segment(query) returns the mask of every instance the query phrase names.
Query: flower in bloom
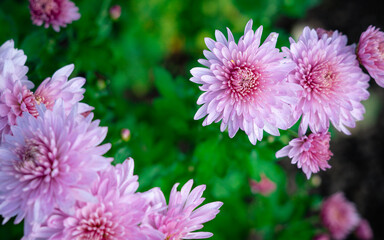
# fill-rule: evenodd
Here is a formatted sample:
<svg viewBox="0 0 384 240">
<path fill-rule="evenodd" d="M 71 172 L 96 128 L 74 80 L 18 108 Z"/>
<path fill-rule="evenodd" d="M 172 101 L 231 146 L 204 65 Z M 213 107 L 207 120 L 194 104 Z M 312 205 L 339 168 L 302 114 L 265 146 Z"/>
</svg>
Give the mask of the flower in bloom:
<svg viewBox="0 0 384 240">
<path fill-rule="evenodd" d="M 331 167 L 328 163 L 328 161 L 331 157 L 333 155 L 329 148 L 330 136 L 329 132 L 324 132 L 322 133 L 311 133 L 310 135 L 297 138 L 294 139 L 289 142 L 289 145 L 284 147 L 276 153 L 276 158 L 287 156 L 292 159 L 291 163 L 296 164 L 297 162 L 298 168 L 302 168 L 308 179 L 309 179 L 312 173 L 317 173 L 320 169 L 324 170 Z"/>
<path fill-rule="evenodd" d="M 44 27 L 47 28 L 51 25 L 56 32 L 60 32 L 60 27 L 66 27 L 66 25 L 80 18 L 80 15 L 77 8 L 74 3 L 68 0 L 29 0 L 29 7 L 33 24 L 40 26 L 44 24 Z"/>
<path fill-rule="evenodd" d="M 362 240 L 369 240 L 373 239 L 373 233 L 371 227 L 369 223 L 366 219 L 362 219 L 359 223 L 355 231 L 355 233 L 358 238 Z"/>
<path fill-rule="evenodd" d="M 135 193 L 138 187 L 137 176 L 133 175 L 133 170 L 134 166 L 133 159 L 128 159 L 123 164 L 119 164 L 115 167 L 111 166 L 106 170 L 99 173 L 99 179 L 92 185 L 91 194 L 97 198 L 97 202 L 88 202 L 78 201 L 76 202 L 74 211 L 69 213 L 56 209 L 53 214 L 49 216 L 46 222 L 39 228 L 32 233 L 31 237 L 40 239 L 59 240 L 85 239 L 100 240 L 124 240 L 128 239 L 137 240 L 143 240 L 148 238 L 141 232 L 139 225 L 145 215 L 147 201 L 142 195 Z"/>
<path fill-rule="evenodd" d="M 16 124 L 16 118 L 22 115 L 23 112 L 27 112 L 36 117 L 38 114 L 36 107 L 35 99 L 32 92 L 24 85 L 19 81 L 14 81 L 10 79 L 12 78 L 9 74 L 5 79 L 5 86 L 0 95 L 0 135 L 2 139 L 5 134 L 9 134 L 10 130 L 10 126 Z"/>
<path fill-rule="evenodd" d="M 84 85 L 86 80 L 81 77 L 76 77 L 69 80 L 68 79 L 74 69 L 74 65 L 70 64 L 57 70 L 53 75 L 52 78 L 46 78 L 39 86 L 36 90 L 34 94 L 37 104 L 43 104 L 49 109 L 51 110 L 57 99 L 62 99 L 64 104 L 65 112 L 68 114 L 72 109 L 75 104 L 78 104 L 78 113 L 85 113 L 94 109 L 88 105 L 84 103 L 78 103 L 83 99 L 85 90 L 82 86 Z"/>
<path fill-rule="evenodd" d="M 276 184 L 264 175 L 261 175 L 261 179 L 260 182 L 258 182 L 254 180 L 253 179 L 249 181 L 250 186 L 253 193 L 259 193 L 265 196 L 267 196 L 273 192 L 276 188 Z"/>
<path fill-rule="evenodd" d="M 90 199 L 90 195 L 86 191 L 90 184 L 98 178 L 97 172 L 109 166 L 111 159 L 101 156 L 110 148 L 110 144 L 100 145 L 107 133 L 107 128 L 99 126 L 99 120 L 92 121 L 93 115 L 80 119 L 75 106 L 70 114 L 65 114 L 63 102 L 57 101 L 52 110 L 48 110 L 41 105 L 37 108 L 39 115 L 35 117 L 25 111 L 16 121 L 16 125 L 12 126 L 10 135 L 6 135 L 0 149 L 0 213 L 7 222 L 11 217 L 16 216 L 15 223 L 19 223 L 24 217 L 27 223 L 42 223 L 49 214 L 57 207 L 66 211 L 73 206 L 77 199 Z"/>
<path fill-rule="evenodd" d="M 301 122 L 299 130 L 300 135 L 304 135 L 309 125 L 312 132 L 328 131 L 330 121 L 336 129 L 350 135 L 350 133 L 346 127 L 353 128 L 357 120 L 362 120 L 365 109 L 361 102 L 369 97 L 368 86 L 369 76 L 363 73 L 354 54 L 354 46 L 347 46 L 347 37 L 335 31 L 330 38 L 327 33 L 319 36 L 315 30 L 306 27 L 296 43 L 292 38 L 290 48 L 282 48 L 296 64 L 295 69 L 288 75 L 288 81 L 296 83 L 301 85 L 302 89 L 299 93 L 299 102 L 294 108 L 294 113 L 295 117 L 302 116 Z"/>
<path fill-rule="evenodd" d="M 0 91 L 5 88 L 6 79 L 10 79 L 14 81 L 19 81 L 29 89 L 34 87 L 33 83 L 27 79 L 26 74 L 29 68 L 24 65 L 27 58 L 23 51 L 14 48 L 14 40 L 9 40 L 0 46 Z"/>
<path fill-rule="evenodd" d="M 201 185 L 196 187 L 191 191 L 193 180 L 189 180 L 182 188 L 180 192 L 176 190 L 179 184 L 175 184 L 172 189 L 169 200 L 169 205 L 167 206 L 164 196 L 160 189 L 156 188 L 150 190 L 147 198 L 149 198 L 151 202 L 150 204 L 151 208 L 143 222 L 143 227 L 151 227 L 161 232 L 161 237 L 153 237 L 152 239 L 170 240 L 189 239 L 201 239 L 210 237 L 214 234 L 207 232 L 192 232 L 202 228 L 204 223 L 213 219 L 217 215 L 222 204 L 222 202 L 214 202 L 206 204 L 196 209 L 205 199 L 202 195 L 205 189 L 205 185 Z"/>
<path fill-rule="evenodd" d="M 376 82 L 379 86 L 384 87 L 384 32 L 380 31 L 381 30 L 372 26 L 369 26 L 367 30 L 361 34 L 359 42 L 357 52 L 360 62 L 366 69 L 371 76 Z"/>
<path fill-rule="evenodd" d="M 354 205 L 354 204 L 345 199 L 344 194 L 340 192 L 334 194 L 325 201 L 323 203 L 321 209 L 321 218 L 324 225 L 330 232 L 331 235 L 334 239 L 339 240 L 345 239 L 350 232 L 356 227 L 360 220 L 360 218 Z"/>
<path fill-rule="evenodd" d="M 263 130 L 273 135 L 279 135 L 278 129 L 286 129 L 292 126 L 297 119 L 293 119 L 291 104 L 297 104 L 296 92 L 302 88 L 297 83 L 287 83 L 286 78 L 287 74 L 293 69 L 294 65 L 285 59 L 285 55 L 275 47 L 278 33 L 271 33 L 261 46 L 262 25 L 254 32 L 252 28 L 252 20 L 250 20 L 245 27 L 244 35 L 237 44 L 230 30 L 228 28 L 228 41 L 220 31 L 216 31 L 216 41 L 209 38 L 204 39 L 209 50 L 205 50 L 204 54 L 207 59 L 200 59 L 199 62 L 208 68 L 197 67 L 190 70 L 193 76 L 190 81 L 203 85 L 199 87 L 204 92 L 197 101 L 198 105 L 202 105 L 195 115 L 196 120 L 207 116 L 203 122 L 204 126 L 221 120 L 221 131 L 227 129 L 231 138 L 235 135 L 239 128 L 247 134 L 252 144 L 256 144 L 257 140 L 261 140 L 263 136 Z"/>
</svg>

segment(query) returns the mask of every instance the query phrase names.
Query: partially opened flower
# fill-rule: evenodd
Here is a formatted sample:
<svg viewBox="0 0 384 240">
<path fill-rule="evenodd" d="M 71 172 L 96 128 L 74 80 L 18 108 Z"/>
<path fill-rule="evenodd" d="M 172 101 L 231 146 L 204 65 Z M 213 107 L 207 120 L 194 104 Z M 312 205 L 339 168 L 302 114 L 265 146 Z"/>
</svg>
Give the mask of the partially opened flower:
<svg viewBox="0 0 384 240">
<path fill-rule="evenodd" d="M 66 27 L 66 25 L 80 18 L 80 15 L 77 8 L 74 3 L 68 0 L 29 0 L 30 3 L 29 6 L 30 11 L 32 20 L 34 24 L 40 26 L 44 24 L 44 27 L 47 28 L 51 25 L 54 30 L 58 32 L 60 29 L 60 27 Z"/>
<path fill-rule="evenodd" d="M 6 79 L 11 79 L 14 81 L 20 81 L 22 85 L 25 85 L 29 89 L 35 87 L 33 83 L 27 79 L 26 74 L 28 71 L 28 67 L 24 66 L 27 58 L 23 51 L 14 48 L 14 40 L 9 40 L 0 46 L 0 92 L 5 88 Z"/>
<path fill-rule="evenodd" d="M 196 102 L 201 106 L 194 117 L 196 120 L 206 116 L 203 125 L 208 125 L 212 123 L 221 121 L 221 132 L 228 128 L 229 136 L 233 137 L 239 129 L 244 130 L 253 145 L 258 141 L 262 140 L 264 130 L 273 135 L 279 135 L 278 129 L 286 129 L 292 126 L 297 119 L 293 118 L 291 104 L 297 103 L 296 92 L 301 89 L 297 83 L 289 83 L 285 80 L 287 75 L 295 65 L 284 59 L 284 55 L 275 47 L 278 33 L 271 33 L 261 45 L 262 25 L 254 32 L 252 28 L 252 20 L 250 20 L 245 27 L 244 33 L 237 45 L 230 30 L 228 28 L 228 41 L 220 31 L 216 31 L 216 41 L 209 38 L 205 39 L 209 51 L 205 50 L 204 54 L 207 59 L 200 59 L 199 62 L 208 68 L 196 67 L 191 70 L 192 76 L 191 81 L 203 85 L 199 87 L 204 92 Z"/>
<path fill-rule="evenodd" d="M 90 183 L 98 178 L 97 172 L 109 166 L 111 159 L 101 156 L 110 148 L 110 144 L 100 145 L 107 133 L 107 128 L 99 126 L 99 121 L 92 121 L 92 114 L 82 119 L 78 118 L 76 105 L 70 115 L 65 113 L 62 101 L 57 101 L 52 110 L 47 110 L 42 106 L 38 107 L 39 116 L 35 117 L 26 112 L 16 120 L 17 124 L 11 127 L 11 135 L 6 135 L 0 149 L 0 213 L 7 222 L 11 217 L 16 216 L 15 222 L 18 223 L 25 218 L 28 223 L 41 223 L 57 207 L 66 210 L 72 207 L 76 200 L 89 199 L 90 194 L 86 193 Z"/>
<path fill-rule="evenodd" d="M 36 90 L 34 94 L 37 104 L 43 104 L 49 109 L 51 110 L 57 99 L 62 99 L 66 113 L 70 112 L 75 104 L 78 104 L 78 113 L 85 113 L 94 109 L 88 105 L 84 103 L 78 103 L 83 99 L 85 90 L 82 86 L 84 85 L 86 80 L 81 77 L 76 77 L 69 80 L 68 79 L 74 69 L 74 65 L 70 64 L 57 70 L 53 75 L 52 78 L 48 78 L 43 81 Z"/>
<path fill-rule="evenodd" d="M 51 214 L 43 225 L 32 233 L 31 238 L 55 240 L 89 239 L 96 240 L 124 240 L 128 239 L 137 240 L 143 240 L 148 239 L 141 231 L 139 225 L 144 217 L 147 204 L 147 200 L 140 195 L 136 193 L 138 187 L 137 176 L 133 176 L 133 159 L 128 159 L 122 164 L 117 165 L 99 173 L 99 179 L 92 185 L 91 194 L 97 198 L 97 202 L 91 202 L 77 201 L 73 212 L 67 212 L 57 209 Z"/>
<path fill-rule="evenodd" d="M 369 26 L 367 30 L 361 34 L 358 46 L 357 52 L 360 62 L 366 69 L 371 76 L 376 82 L 379 86 L 384 87 L 384 32 L 380 31 L 380 29 L 373 26 Z"/>
<path fill-rule="evenodd" d="M 153 239 L 171 240 L 188 239 L 201 239 L 210 237 L 214 234 L 207 232 L 193 232 L 202 228 L 202 224 L 211 220 L 219 213 L 219 209 L 222 205 L 222 202 L 214 202 L 206 204 L 196 209 L 206 199 L 201 197 L 205 189 L 205 185 L 198 186 L 191 191 L 193 181 L 189 180 L 182 188 L 180 192 L 177 191 L 178 184 L 175 184 L 172 189 L 169 200 L 169 205 L 167 206 L 164 196 L 160 189 L 156 188 L 150 191 L 151 208 L 146 218 L 143 222 L 143 226 L 149 226 L 157 230 L 162 234 L 161 238 L 155 237 Z"/>
<path fill-rule="evenodd" d="M 312 173 L 317 173 L 320 169 L 325 170 L 331 167 L 328 162 L 332 155 L 333 155 L 329 148 L 330 136 L 329 132 L 325 132 L 321 133 L 312 133 L 307 136 L 296 138 L 290 141 L 288 146 L 286 146 L 280 150 L 276 153 L 276 157 L 279 158 L 286 156 L 292 159 L 291 164 L 297 164 L 298 168 L 302 168 L 308 179 L 309 179 Z"/>
<path fill-rule="evenodd" d="M 345 239 L 350 232 L 356 227 L 360 220 L 360 218 L 354 205 L 354 204 L 345 199 L 344 194 L 340 192 L 334 194 L 325 201 L 323 203 L 321 209 L 321 215 L 322 221 L 325 227 L 330 231 L 331 235 L 334 239 L 339 240 Z"/>
<path fill-rule="evenodd" d="M 288 81 L 302 85 L 302 89 L 299 95 L 300 99 L 294 110 L 295 117 L 302 117 L 299 131 L 300 135 L 304 135 L 309 125 L 311 132 L 317 132 L 328 131 L 330 121 L 335 128 L 347 134 L 350 134 L 349 130 L 345 127 L 354 128 L 356 120 L 362 120 L 365 109 L 361 102 L 369 97 L 368 88 L 369 75 L 363 73 L 354 54 L 354 46 L 347 46 L 347 39 L 345 35 L 340 35 L 336 30 L 330 38 L 326 33 L 319 37 L 317 32 L 306 27 L 296 43 L 292 38 L 290 48 L 283 48 L 283 51 L 287 52 L 292 60 L 296 63 L 296 67 L 288 76 Z"/>
</svg>

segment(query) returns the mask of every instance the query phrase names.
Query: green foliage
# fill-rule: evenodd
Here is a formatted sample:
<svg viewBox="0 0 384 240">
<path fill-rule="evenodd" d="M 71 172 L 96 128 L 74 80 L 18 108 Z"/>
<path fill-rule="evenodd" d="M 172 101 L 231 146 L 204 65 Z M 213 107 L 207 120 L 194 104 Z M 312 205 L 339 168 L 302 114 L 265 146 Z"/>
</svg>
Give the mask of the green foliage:
<svg viewBox="0 0 384 240">
<path fill-rule="evenodd" d="M 314 232 L 312 224 L 308 220 L 308 214 L 317 198 L 307 195 L 309 186 L 304 181 L 301 171 L 295 186 L 296 191 L 288 191 L 288 174 L 275 157 L 275 152 L 284 146 L 291 137 L 288 132 L 283 132 L 280 138 L 265 136 L 264 140 L 253 146 L 241 131 L 231 140 L 227 132 L 221 133 L 217 123 L 203 128 L 200 121 L 194 121 L 193 117 L 197 109 L 196 100 L 200 93 L 197 85 L 189 81 L 189 69 L 197 65 L 197 59 L 203 57 L 204 37 L 214 37 L 214 29 L 224 30 L 228 26 L 237 38 L 242 35 L 245 24 L 252 17 L 256 25 L 264 25 L 264 38 L 272 31 L 277 31 L 274 27 L 274 22 L 282 16 L 303 17 L 309 7 L 314 6 L 319 0 L 275 0 L 271 1 L 189 0 L 184 1 L 172 0 L 127 1 L 123 0 L 84 0 L 74 2 L 80 8 L 81 18 L 58 32 L 31 24 L 27 1 L 1 0 L 0 5 L 0 43 L 13 38 L 17 48 L 24 50 L 27 56 L 28 76 L 37 85 L 46 78 L 51 76 L 59 68 L 71 63 L 75 63 L 75 71 L 72 76 L 82 75 L 87 79 L 84 102 L 95 107 L 94 114 L 109 129 L 106 141 L 112 143 L 112 149 L 106 154 L 114 159 L 114 164 L 121 163 L 128 157 L 135 158 L 135 172 L 140 178 L 140 191 L 145 191 L 158 185 L 167 195 L 175 182 L 183 184 L 192 177 L 196 184 L 207 184 L 206 202 L 217 201 L 224 202 L 221 212 L 214 221 L 205 224 L 204 231 L 214 232 L 213 240 L 224 239 L 246 239 L 253 234 L 262 235 L 264 239 L 310 239 Z M 263 173 L 276 183 L 278 189 L 268 196 L 251 193 L 248 182 L 251 178 L 258 181 Z M 8 223 L 0 228 L 1 239 L 19 239 L 22 235 L 22 228 Z M 121 18 L 114 22 L 110 17 L 108 11 L 113 4 L 120 4 L 122 8 Z M 122 139 L 120 133 L 123 128 L 130 129 L 132 137 L 127 142 Z M 289 34 L 279 29 L 280 36 L 279 45 L 287 43 Z"/>
</svg>

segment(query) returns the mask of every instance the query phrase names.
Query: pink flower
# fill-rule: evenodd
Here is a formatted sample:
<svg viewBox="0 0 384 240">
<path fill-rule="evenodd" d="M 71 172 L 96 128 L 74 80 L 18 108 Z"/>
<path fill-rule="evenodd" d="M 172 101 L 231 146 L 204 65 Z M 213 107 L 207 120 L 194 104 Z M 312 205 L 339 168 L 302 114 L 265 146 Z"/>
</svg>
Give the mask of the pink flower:
<svg viewBox="0 0 384 240">
<path fill-rule="evenodd" d="M 136 193 L 137 189 L 139 185 L 137 181 L 138 177 L 133 175 L 133 170 L 134 166 L 133 159 L 128 159 L 122 164 L 117 165 L 99 173 L 99 178 L 93 185 L 91 189 L 91 194 L 97 198 L 97 202 L 91 202 L 77 201 L 73 212 L 67 212 L 57 209 L 54 212 L 40 228 L 36 228 L 30 237 L 39 239 L 60 240 L 84 239 L 101 240 L 124 240 L 128 239 L 137 240 L 149 239 L 141 232 L 139 225 L 144 217 L 148 201 L 141 195 Z"/>
<path fill-rule="evenodd" d="M 252 28 L 252 19 L 245 26 L 244 36 L 236 43 L 230 30 L 228 28 L 228 41 L 220 31 L 216 31 L 216 41 L 209 38 L 205 39 L 209 51 L 205 50 L 204 54 L 207 60 L 201 58 L 198 62 L 208 68 L 196 67 L 191 70 L 192 77 L 191 81 L 203 85 L 199 87 L 204 92 L 196 102 L 201 106 L 194 118 L 196 120 L 207 116 L 203 122 L 203 126 L 222 120 L 221 125 L 221 132 L 227 128 L 231 138 L 235 135 L 239 128 L 247 134 L 252 144 L 256 144 L 257 140 L 261 140 L 263 136 L 263 130 L 273 135 L 279 135 L 278 129 L 288 129 L 298 120 L 293 118 L 290 104 L 297 104 L 296 92 L 301 89 L 299 85 L 294 83 L 287 83 L 286 78 L 287 74 L 291 71 L 294 65 L 290 62 L 284 59 L 284 55 L 275 47 L 278 35 L 272 32 L 260 46 L 260 41 L 262 33 L 262 26 L 254 32 Z"/>
<path fill-rule="evenodd" d="M 323 203 L 321 209 L 321 215 L 322 221 L 325 227 L 328 228 L 331 234 L 334 239 L 339 240 L 345 239 L 350 232 L 356 227 L 360 220 L 359 216 L 355 208 L 354 204 L 346 200 L 343 193 L 339 192 L 334 194 L 325 201 Z"/>
<path fill-rule="evenodd" d="M 118 20 L 120 18 L 121 14 L 121 6 L 119 5 L 115 5 L 113 6 L 109 9 L 109 13 L 112 20 Z"/>
<path fill-rule="evenodd" d="M 69 115 L 65 114 L 62 101 L 57 101 L 52 110 L 48 110 L 41 106 L 37 108 L 40 115 L 36 118 L 25 111 L 22 117 L 18 117 L 15 125 L 11 127 L 11 135 L 6 135 L 0 149 L 0 213 L 7 222 L 11 217 L 16 216 L 15 223 L 19 223 L 23 219 L 30 223 L 42 223 L 56 206 L 66 211 L 72 207 L 76 200 L 90 199 L 86 190 L 90 184 L 97 179 L 97 172 L 109 166 L 111 159 L 101 156 L 110 148 L 110 144 L 100 145 L 107 133 L 107 128 L 99 126 L 99 120 L 91 122 L 93 115 L 80 119 L 75 106 L 73 110 Z"/>
<path fill-rule="evenodd" d="M 68 114 L 72 109 L 75 104 L 78 104 L 78 113 L 85 113 L 94 109 L 94 108 L 84 103 L 78 103 L 83 99 L 85 90 L 82 86 L 84 85 L 86 80 L 81 77 L 76 77 L 72 79 L 68 80 L 69 76 L 70 76 L 74 69 L 74 65 L 70 64 L 57 70 L 53 75 L 52 78 L 48 78 L 43 81 L 36 90 L 34 94 L 37 104 L 44 104 L 48 109 L 52 109 L 53 105 L 54 105 L 56 100 L 61 98 L 63 100 L 65 111 Z"/>
<path fill-rule="evenodd" d="M 66 25 L 80 18 L 80 14 L 78 13 L 78 9 L 72 1 L 66 0 L 29 0 L 30 4 L 29 6 L 32 20 L 34 24 L 40 26 L 43 24 L 46 29 L 51 25 L 56 32 L 60 32 L 60 27 L 66 27 Z"/>
<path fill-rule="evenodd" d="M 11 79 L 14 81 L 20 81 L 22 85 L 25 85 L 29 89 L 33 88 L 34 84 L 26 78 L 26 74 L 29 68 L 24 65 L 27 58 L 23 51 L 14 48 L 14 40 L 9 40 L 0 46 L 0 92 L 5 88 L 6 79 Z"/>
<path fill-rule="evenodd" d="M 376 82 L 379 86 L 384 87 L 384 32 L 381 31 L 370 25 L 367 30 L 361 34 L 358 46 L 357 52 L 360 62 L 366 69 L 371 76 Z"/>
<path fill-rule="evenodd" d="M 346 127 L 354 128 L 356 120 L 362 120 L 365 109 L 361 102 L 369 97 L 368 86 L 369 76 L 363 73 L 359 66 L 356 56 L 353 52 L 355 46 L 347 46 L 347 39 L 345 35 L 340 35 L 336 30 L 330 38 L 326 33 L 320 37 L 315 30 L 305 27 L 297 43 L 292 39 L 290 39 L 291 44 L 290 49 L 283 47 L 283 51 L 288 53 L 291 59 L 296 63 L 296 67 L 288 76 L 288 81 L 302 85 L 302 89 L 299 95 L 300 99 L 294 110 L 295 117 L 303 116 L 302 118 L 299 131 L 300 135 L 305 134 L 308 125 L 312 132 L 318 132 L 327 131 L 329 127 L 329 121 L 331 121 L 334 127 L 346 134 L 351 134 Z"/>
<path fill-rule="evenodd" d="M 298 168 L 302 168 L 308 179 L 309 179 L 312 173 L 317 173 L 320 169 L 325 170 L 331 167 L 328 163 L 328 159 L 329 160 L 333 154 L 329 149 L 330 135 L 327 131 L 322 133 L 311 133 L 310 135 L 297 138 L 290 141 L 288 146 L 286 146 L 280 150 L 276 153 L 276 157 L 279 158 L 286 156 L 292 159 L 292 164 L 298 164 Z"/>
<path fill-rule="evenodd" d="M 160 236 L 153 237 L 152 239 L 172 240 L 185 239 L 199 239 L 211 237 L 214 234 L 207 232 L 191 232 L 200 229 L 204 226 L 202 224 L 211 220 L 217 215 L 219 211 L 218 209 L 222 206 L 222 202 L 214 202 L 206 204 L 195 210 L 205 199 L 201 197 L 205 189 L 205 185 L 198 186 L 191 191 L 193 180 L 189 180 L 182 188 L 180 192 L 176 191 L 179 184 L 175 184 L 172 189 L 169 200 L 169 205 L 167 206 L 164 196 L 160 189 L 156 188 L 149 191 L 148 193 L 152 208 L 143 222 L 144 227 L 149 226 L 161 232 Z"/>
<path fill-rule="evenodd" d="M 261 175 L 261 179 L 260 182 L 258 182 L 252 179 L 249 182 L 251 189 L 252 192 L 255 193 L 259 193 L 265 196 L 267 196 L 271 194 L 276 188 L 276 184 L 264 175 Z"/>
<path fill-rule="evenodd" d="M 355 231 L 356 236 L 360 239 L 363 240 L 368 240 L 373 239 L 373 233 L 371 227 L 369 223 L 366 219 L 362 219 L 357 227 Z"/>
<path fill-rule="evenodd" d="M 36 117 L 38 114 L 36 107 L 35 99 L 32 92 L 27 89 L 26 85 L 22 85 L 20 81 L 11 80 L 10 74 L 5 81 L 5 86 L 0 95 L 0 135 L 2 139 L 5 134 L 9 134 L 10 130 L 10 126 L 15 125 L 17 117 L 22 115 L 23 112 L 27 112 Z"/>
</svg>

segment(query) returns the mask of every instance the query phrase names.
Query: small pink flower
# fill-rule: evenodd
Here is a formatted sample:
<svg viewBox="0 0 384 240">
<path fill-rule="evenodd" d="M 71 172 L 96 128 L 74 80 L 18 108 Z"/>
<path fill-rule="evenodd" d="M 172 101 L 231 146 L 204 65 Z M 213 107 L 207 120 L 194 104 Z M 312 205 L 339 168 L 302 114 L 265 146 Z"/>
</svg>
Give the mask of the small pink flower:
<svg viewBox="0 0 384 240">
<path fill-rule="evenodd" d="M 51 110 L 57 99 L 62 99 L 63 101 L 66 113 L 70 112 L 75 104 L 78 104 L 78 113 L 85 113 L 94 109 L 88 105 L 84 103 L 78 103 L 83 99 L 85 90 L 82 86 L 84 85 L 86 80 L 81 77 L 76 77 L 69 80 L 68 79 L 74 69 L 74 65 L 70 64 L 57 70 L 53 75 L 52 78 L 46 78 L 39 86 L 34 93 L 37 104 L 43 104 L 49 109 Z"/>
<path fill-rule="evenodd" d="M 276 184 L 264 175 L 261 175 L 261 179 L 260 182 L 258 182 L 252 179 L 249 182 L 251 189 L 252 192 L 255 193 L 259 193 L 265 196 L 267 196 L 274 192 L 276 188 Z"/>
<path fill-rule="evenodd" d="M 371 227 L 369 223 L 366 219 L 362 219 L 357 227 L 355 231 L 356 236 L 360 239 L 363 240 L 369 240 L 373 239 L 373 233 Z"/>
<path fill-rule="evenodd" d="M 321 209 L 321 215 L 322 221 L 325 227 L 329 230 L 331 234 L 334 239 L 339 240 L 345 239 L 350 232 L 359 224 L 360 218 L 354 205 L 354 204 L 346 200 L 343 193 L 339 192 L 334 194 L 325 201 L 323 203 Z"/>
<path fill-rule="evenodd" d="M 366 69 L 371 76 L 376 82 L 379 86 L 384 87 L 384 32 L 380 31 L 381 30 L 370 25 L 367 30 L 361 34 L 358 46 L 357 52 L 360 62 Z"/>
<path fill-rule="evenodd" d="M 329 149 L 330 136 L 329 132 L 325 132 L 321 133 L 311 133 L 310 135 L 297 138 L 290 141 L 288 146 L 286 146 L 277 152 L 276 155 L 277 158 L 287 156 L 292 159 L 292 164 L 298 164 L 298 168 L 302 168 L 308 179 L 309 179 L 312 173 L 317 173 L 320 169 L 325 170 L 331 167 L 328 163 L 328 159 L 329 160 L 333 154 Z"/>
<path fill-rule="evenodd" d="M 298 120 L 293 117 L 291 104 L 297 104 L 297 93 L 301 88 L 297 83 L 288 83 L 286 79 L 287 75 L 294 67 L 293 63 L 285 59 L 285 55 L 276 48 L 278 33 L 271 33 L 261 45 L 262 25 L 254 32 L 252 28 L 252 19 L 245 26 L 244 36 L 236 43 L 230 30 L 228 28 L 228 41 L 220 31 L 216 31 L 216 41 L 209 38 L 204 39 L 209 50 L 205 50 L 204 54 L 207 59 L 200 59 L 199 62 L 208 68 L 197 67 L 190 70 L 193 76 L 190 81 L 203 85 L 199 87 L 204 93 L 197 99 L 197 104 L 202 105 L 193 118 L 196 120 L 206 116 L 203 126 L 216 122 L 222 121 L 220 129 L 223 131 L 228 128 L 229 137 L 233 137 L 239 129 L 244 130 L 252 144 L 256 144 L 257 140 L 261 141 L 264 131 L 276 136 L 280 134 L 278 129 L 288 129 Z"/>
<path fill-rule="evenodd" d="M 131 137 L 131 133 L 129 129 L 124 128 L 124 129 L 121 130 L 121 137 L 123 141 L 127 142 L 129 141 Z"/>
<path fill-rule="evenodd" d="M 30 2 L 29 6 L 32 20 L 34 24 L 40 26 L 44 24 L 44 27 L 47 28 L 51 25 L 56 32 L 60 32 L 60 27 L 66 27 L 66 25 L 80 18 L 80 14 L 78 13 L 78 9 L 72 1 L 66 0 L 29 0 Z"/>
<path fill-rule="evenodd" d="M 139 225 L 144 217 L 148 202 L 144 197 L 136 192 L 139 185 L 137 181 L 138 177 L 133 175 L 134 159 L 128 159 L 123 164 L 119 164 L 115 167 L 111 166 L 106 170 L 99 172 L 99 177 L 90 190 L 92 195 L 97 198 L 97 202 L 90 202 L 78 201 L 76 202 L 74 211 L 67 212 L 57 209 L 54 212 L 40 228 L 35 228 L 33 232 L 30 236 L 37 239 L 58 240 L 86 239 L 99 240 L 124 240 L 128 239 L 137 240 L 143 240 L 148 239 L 140 229 Z"/>
<path fill-rule="evenodd" d="M 11 135 L 6 135 L 0 149 L 0 197 L 1 201 L 0 213 L 7 222 L 11 217 L 16 216 L 15 223 L 19 223 L 24 219 L 29 223 L 42 223 L 46 218 L 57 206 L 67 212 L 77 200 L 89 199 L 89 195 L 86 191 L 91 183 L 97 179 L 97 172 L 109 166 L 112 159 L 101 156 L 110 148 L 110 144 L 100 145 L 107 133 L 107 128 L 99 126 L 99 121 L 92 121 L 93 115 L 80 119 L 75 106 L 72 112 L 67 115 L 64 110 L 63 102 L 59 99 L 50 111 L 41 106 L 37 107 L 39 115 L 35 117 L 26 112 L 16 120 L 16 125 L 11 127 Z"/>
<path fill-rule="evenodd" d="M 119 5 L 115 5 L 113 6 L 109 9 L 109 13 L 112 20 L 118 20 L 120 18 L 121 14 L 121 6 Z"/>
<path fill-rule="evenodd" d="M 299 102 L 295 105 L 294 114 L 296 118 L 301 117 L 301 122 L 299 130 L 300 135 L 304 135 L 308 127 L 313 132 L 318 132 L 327 131 L 331 122 L 336 129 L 350 135 L 348 128 L 354 128 L 357 120 L 362 120 L 365 109 L 361 102 L 369 97 L 368 88 L 369 75 L 363 73 L 354 54 L 354 46 L 347 46 L 347 39 L 345 35 L 340 35 L 336 30 L 330 38 L 326 33 L 319 37 L 317 32 L 306 27 L 296 43 L 292 38 L 290 48 L 283 48 L 283 51 L 287 53 L 292 61 L 296 63 L 295 69 L 289 74 L 288 79 L 289 82 L 300 84 L 302 89 L 299 93 Z"/>
<path fill-rule="evenodd" d="M 180 192 L 176 191 L 179 184 L 175 184 L 172 189 L 169 200 L 169 205 L 167 206 L 164 196 L 160 189 L 155 188 L 147 192 L 147 198 L 149 198 L 151 202 L 150 204 L 151 208 L 143 222 L 143 227 L 151 227 L 156 230 L 160 231 L 161 235 L 153 238 L 154 239 L 170 240 L 189 239 L 201 239 L 210 237 L 214 234 L 207 232 L 192 232 L 203 228 L 202 224 L 211 220 L 219 213 L 219 209 L 222 205 L 222 202 L 214 202 L 206 204 L 196 209 L 206 199 L 201 197 L 205 189 L 205 185 L 198 186 L 191 191 L 193 181 L 189 180 L 182 188 Z"/>
</svg>

